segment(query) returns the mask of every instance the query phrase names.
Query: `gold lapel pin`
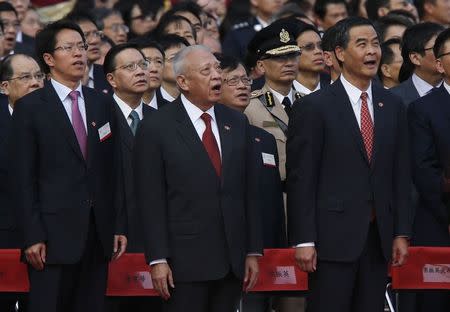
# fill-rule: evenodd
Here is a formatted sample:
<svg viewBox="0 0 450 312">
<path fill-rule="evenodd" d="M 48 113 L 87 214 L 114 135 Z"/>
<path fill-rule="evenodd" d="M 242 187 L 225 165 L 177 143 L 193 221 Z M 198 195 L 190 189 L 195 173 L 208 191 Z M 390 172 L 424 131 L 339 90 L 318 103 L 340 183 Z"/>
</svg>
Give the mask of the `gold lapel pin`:
<svg viewBox="0 0 450 312">
<path fill-rule="evenodd" d="M 381 102 L 379 102 L 378 105 L 379 107 L 383 107 L 385 105 Z"/>
<path fill-rule="evenodd" d="M 231 128 L 230 126 L 226 125 L 224 127 L 225 130 L 229 131 Z"/>
</svg>

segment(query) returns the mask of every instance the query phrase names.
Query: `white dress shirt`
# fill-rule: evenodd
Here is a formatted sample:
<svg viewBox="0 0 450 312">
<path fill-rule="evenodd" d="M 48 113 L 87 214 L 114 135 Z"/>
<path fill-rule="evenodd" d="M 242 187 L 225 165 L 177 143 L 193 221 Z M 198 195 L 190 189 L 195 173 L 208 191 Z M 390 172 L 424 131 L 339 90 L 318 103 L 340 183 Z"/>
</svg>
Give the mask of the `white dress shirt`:
<svg viewBox="0 0 450 312">
<path fill-rule="evenodd" d="M 92 63 L 89 69 L 88 78 L 89 76 L 88 80 L 87 87 L 94 88 L 94 66 Z"/>
<path fill-rule="evenodd" d="M 124 116 L 129 126 L 131 125 L 132 121 L 130 114 L 133 110 L 128 104 L 127 104 L 114 93 L 113 97 Z M 143 118 L 143 106 L 142 101 L 134 110 L 135 111 L 136 111 L 141 121 Z"/>
<path fill-rule="evenodd" d="M 72 124 L 72 101 L 70 97 L 69 98 L 69 93 L 73 90 L 57 81 L 51 78 L 51 82 L 55 90 L 65 109 L 69 119 Z M 82 91 L 82 86 L 80 82 L 78 86 L 75 90 L 79 92 L 78 99 L 78 105 L 82 118 L 87 134 L 88 132 L 86 121 L 86 110 L 83 92 Z"/>
<path fill-rule="evenodd" d="M 424 80 L 414 73 L 412 76 L 412 81 L 415 87 L 418 92 L 420 97 L 422 97 L 430 92 L 434 87 L 435 86 L 433 86 Z M 439 87 L 442 83 L 441 81 L 436 87 Z"/>
<path fill-rule="evenodd" d="M 156 108 L 154 109 L 158 109 L 157 99 L 156 92 L 155 92 L 153 96 L 153 97 L 149 103 L 145 103 L 151 107 Z"/>
<path fill-rule="evenodd" d="M 161 86 L 160 89 L 162 97 L 166 100 L 170 102 L 172 102 L 176 99 L 172 96 Z"/>
<path fill-rule="evenodd" d="M 311 90 L 300 83 L 296 80 L 293 81 L 293 85 L 295 89 L 295 90 L 305 95 L 308 95 L 316 91 L 320 90 L 320 80 L 319 82 L 315 89 L 311 91 Z"/>
<path fill-rule="evenodd" d="M 444 81 L 444 86 L 448 93 L 450 94 L 450 85 L 445 82 Z"/>
<path fill-rule="evenodd" d="M 281 105 L 285 97 L 287 97 L 289 98 L 291 102 L 291 107 L 294 102 L 296 100 L 292 97 L 294 97 L 294 93 L 292 87 L 290 90 L 287 96 L 285 96 L 278 92 L 274 90 L 269 87 L 269 89 Z"/>
<path fill-rule="evenodd" d="M 9 105 L 8 103 L 8 109 L 11 116 L 12 116 L 13 112 L 13 108 L 10 103 Z"/>
<path fill-rule="evenodd" d="M 361 120 L 360 122 L 361 114 L 361 97 L 362 91 L 352 84 L 345 79 L 344 75 L 340 76 L 341 81 L 350 101 L 353 110 L 355 115 L 355 117 L 358 123 L 359 127 L 361 127 Z M 364 91 L 368 94 L 367 102 L 370 115 L 371 115 L 372 121 L 374 121 L 372 89 L 372 85 L 370 82 L 368 89 Z M 298 244 L 294 247 L 314 247 L 316 243 L 312 242 L 308 242 L 306 243 Z"/>
</svg>

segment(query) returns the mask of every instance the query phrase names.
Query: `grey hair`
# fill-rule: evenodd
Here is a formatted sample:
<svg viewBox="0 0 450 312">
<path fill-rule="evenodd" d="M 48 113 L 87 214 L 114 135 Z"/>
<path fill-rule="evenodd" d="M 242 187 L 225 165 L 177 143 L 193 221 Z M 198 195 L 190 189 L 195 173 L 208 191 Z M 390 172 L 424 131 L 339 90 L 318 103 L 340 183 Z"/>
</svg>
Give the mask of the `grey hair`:
<svg viewBox="0 0 450 312">
<path fill-rule="evenodd" d="M 211 50 L 207 47 L 202 45 L 194 45 L 183 48 L 174 56 L 173 63 L 173 68 L 175 75 L 176 76 L 180 75 L 185 74 L 186 66 L 185 61 L 187 56 L 191 53 L 195 51 L 201 51 L 210 52 L 211 54 Z"/>
</svg>

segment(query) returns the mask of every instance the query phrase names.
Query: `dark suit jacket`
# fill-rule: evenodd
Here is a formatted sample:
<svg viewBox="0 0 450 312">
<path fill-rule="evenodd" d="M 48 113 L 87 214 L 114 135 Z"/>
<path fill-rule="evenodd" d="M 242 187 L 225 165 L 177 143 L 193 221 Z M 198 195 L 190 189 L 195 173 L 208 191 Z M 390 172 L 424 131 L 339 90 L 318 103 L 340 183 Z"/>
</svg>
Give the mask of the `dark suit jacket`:
<svg viewBox="0 0 450 312">
<path fill-rule="evenodd" d="M 171 103 L 167 100 L 163 98 L 165 97 L 162 96 L 160 88 L 157 88 L 155 92 L 156 98 L 157 96 L 157 101 L 158 109 L 164 107 L 165 105 Z"/>
<path fill-rule="evenodd" d="M 222 44 L 223 50 L 223 54 L 226 55 L 235 57 L 243 61 L 247 53 L 247 47 L 249 43 L 258 31 L 255 29 L 262 28 L 262 26 L 255 17 L 253 17 L 247 21 L 233 26 L 226 35 L 224 39 Z"/>
<path fill-rule="evenodd" d="M 253 145 L 250 140 L 248 123 L 245 116 L 220 104 L 215 105 L 215 111 L 220 137 L 222 152 L 222 177 L 218 178 L 206 151 L 179 97 L 172 103 L 149 118 L 145 118 L 137 131 L 134 151 L 137 206 L 143 220 L 145 252 L 147 262 L 163 258 L 167 258 L 174 274 L 174 279 L 180 281 L 198 281 L 215 280 L 225 277 L 231 270 L 239 279 L 243 277 L 246 254 L 250 252 L 262 252 L 262 244 L 258 211 L 256 178 L 252 162 L 253 156 Z"/>
<path fill-rule="evenodd" d="M 444 170 L 450 170 L 450 95 L 442 85 L 438 90 L 421 98 L 410 104 L 408 111 L 414 183 L 419 193 L 420 199 L 415 216 L 413 241 L 416 245 L 435 246 L 450 246 L 450 238 L 448 227 L 450 223 L 449 200 L 449 195 L 443 192 L 442 181 Z"/>
<path fill-rule="evenodd" d="M 34 58 L 36 58 L 35 45 L 35 39 L 22 33 L 22 42 L 16 42 L 16 45 L 14 51 L 15 54 L 25 54 L 30 56 Z"/>
<path fill-rule="evenodd" d="M 106 258 L 112 255 L 113 233 L 123 233 L 125 229 L 126 215 L 115 211 L 115 202 L 113 197 L 117 190 L 115 160 L 120 153 L 115 149 L 116 129 L 111 110 L 112 105 L 110 99 L 90 88 L 83 87 L 88 131 L 88 157 L 86 162 L 82 155 L 73 128 L 62 103 L 51 83 L 46 83 L 44 87 L 25 96 L 16 103 L 13 119 L 13 136 L 11 154 L 11 168 L 14 173 L 11 177 L 15 208 L 18 214 L 18 222 L 24 241 L 23 247 L 26 248 L 39 242 L 47 242 L 47 264 L 69 264 L 78 262 L 83 253 L 91 215 L 94 217 L 96 230 Z M 99 129 L 108 123 L 110 124 L 112 135 L 100 142 Z"/>
<path fill-rule="evenodd" d="M 286 247 L 287 243 L 286 238 L 285 220 L 283 192 L 280 175 L 278 168 L 279 163 L 276 142 L 274 136 L 265 130 L 255 126 L 250 126 L 250 133 L 255 145 L 255 151 L 253 163 L 257 166 L 258 179 L 260 188 L 259 193 L 261 207 L 260 211 L 263 229 L 263 244 L 264 248 L 281 248 Z M 275 167 L 263 162 L 262 152 L 274 156 L 275 161 Z"/>
<path fill-rule="evenodd" d="M 16 230 L 16 226 L 15 217 L 10 194 L 11 190 L 8 181 L 9 164 L 8 153 L 8 146 L 10 139 L 12 124 L 12 118 L 9 111 L 7 97 L 1 94 L 0 99 L 0 248 L 20 248 L 19 243 L 18 234 Z"/>
<path fill-rule="evenodd" d="M 289 125 L 287 147 L 287 171 L 289 239 L 291 245 L 309 242 L 316 242 L 319 259 L 329 261 L 355 261 L 361 254 L 365 244 L 370 222 L 372 209 L 375 209 L 377 225 L 385 258 L 389 260 L 391 256 L 393 237 L 399 235 L 411 236 L 410 190 L 411 186 L 406 111 L 399 98 L 393 95 L 376 84 L 372 84 L 374 115 L 374 144 L 371 164 L 369 164 L 359 127 L 345 89 L 340 80 L 330 86 L 303 98 L 295 104 Z"/>
<path fill-rule="evenodd" d="M 102 65 L 94 64 L 93 63 L 94 69 L 93 68 L 94 84 L 94 89 L 101 93 L 113 95 L 113 91 L 111 86 L 107 81 L 104 74 L 103 67 Z"/>
<path fill-rule="evenodd" d="M 116 116 L 119 131 L 121 156 L 121 162 L 123 183 L 121 183 L 124 189 L 119 192 L 121 200 L 121 204 L 127 212 L 128 227 L 128 238 L 127 252 L 144 252 L 143 241 L 143 226 L 137 211 L 136 206 L 135 189 L 134 185 L 133 164 L 132 154 L 134 146 L 134 136 L 128 124 L 126 119 L 121 110 L 114 100 L 114 109 Z M 149 106 L 144 104 L 143 107 L 143 115 L 145 119 L 157 110 Z"/>
<path fill-rule="evenodd" d="M 411 103 L 419 98 L 420 98 L 420 96 L 412 81 L 412 77 L 409 78 L 409 79 L 403 82 L 399 85 L 391 89 L 390 89 L 393 93 L 397 95 L 402 99 L 404 104 L 407 106 Z"/>
</svg>

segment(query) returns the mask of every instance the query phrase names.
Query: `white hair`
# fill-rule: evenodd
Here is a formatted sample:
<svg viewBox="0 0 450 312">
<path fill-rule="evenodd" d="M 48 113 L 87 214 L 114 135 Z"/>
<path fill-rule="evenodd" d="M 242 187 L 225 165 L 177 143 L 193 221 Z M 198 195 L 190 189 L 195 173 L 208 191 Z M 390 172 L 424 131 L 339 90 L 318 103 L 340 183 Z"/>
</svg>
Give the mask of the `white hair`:
<svg viewBox="0 0 450 312">
<path fill-rule="evenodd" d="M 185 74 L 186 66 L 185 61 L 188 55 L 193 52 L 197 51 L 201 51 L 210 52 L 211 54 L 211 50 L 207 47 L 202 45 L 194 45 L 183 48 L 174 56 L 173 63 L 173 68 L 175 75 L 176 76 L 180 75 Z"/>
</svg>

